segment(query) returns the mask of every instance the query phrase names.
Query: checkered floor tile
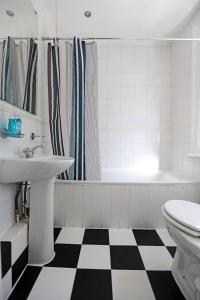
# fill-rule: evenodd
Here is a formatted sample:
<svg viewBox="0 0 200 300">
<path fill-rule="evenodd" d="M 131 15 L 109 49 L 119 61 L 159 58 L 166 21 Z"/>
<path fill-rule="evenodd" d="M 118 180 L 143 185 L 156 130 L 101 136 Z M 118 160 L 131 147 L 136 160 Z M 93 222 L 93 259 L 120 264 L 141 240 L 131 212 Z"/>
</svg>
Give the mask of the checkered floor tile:
<svg viewBox="0 0 200 300">
<path fill-rule="evenodd" d="M 162 300 L 176 299 L 180 300 L 184 298 L 176 284 L 170 271 L 172 261 L 176 250 L 174 242 L 171 239 L 166 229 L 151 230 L 127 229 L 91 229 L 69 228 L 55 228 L 54 232 L 55 244 L 55 258 L 48 264 L 42 267 L 27 266 L 25 271 L 10 297 L 10 300 L 16 299 L 41 300 L 45 299 L 52 300 L 145 300 L 157 299 Z"/>
</svg>

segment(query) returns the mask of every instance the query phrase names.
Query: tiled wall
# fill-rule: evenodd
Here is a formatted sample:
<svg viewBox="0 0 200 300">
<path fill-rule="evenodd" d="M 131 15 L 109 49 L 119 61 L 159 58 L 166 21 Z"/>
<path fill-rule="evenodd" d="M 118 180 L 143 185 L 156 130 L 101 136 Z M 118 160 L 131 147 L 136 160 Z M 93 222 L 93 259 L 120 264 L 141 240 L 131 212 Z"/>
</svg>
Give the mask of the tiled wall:
<svg viewBox="0 0 200 300">
<path fill-rule="evenodd" d="M 194 56 L 193 55 L 193 48 L 196 42 L 186 41 L 177 41 L 172 43 L 172 114 L 171 124 L 172 134 L 172 170 L 182 176 L 192 178 L 199 180 L 200 178 L 200 159 L 192 159 L 187 156 L 190 153 L 194 151 L 192 143 L 192 126 L 197 127 L 198 125 L 193 123 L 194 120 L 192 111 L 196 108 L 192 105 L 195 105 L 193 97 L 194 93 L 193 79 L 193 72 L 197 65 L 193 63 Z M 185 29 L 186 30 L 182 33 L 182 37 L 188 38 L 192 36 L 193 32 L 193 28 L 192 24 Z"/>
<path fill-rule="evenodd" d="M 171 49 L 170 44 L 166 43 L 144 42 L 130 42 L 122 43 L 109 41 L 98 43 L 99 57 L 99 116 L 100 138 L 101 164 L 103 169 L 140 169 L 141 160 L 147 162 L 153 158 L 158 160 L 161 169 L 169 169 L 170 149 L 170 136 L 169 127 L 170 119 L 171 73 Z"/>
</svg>

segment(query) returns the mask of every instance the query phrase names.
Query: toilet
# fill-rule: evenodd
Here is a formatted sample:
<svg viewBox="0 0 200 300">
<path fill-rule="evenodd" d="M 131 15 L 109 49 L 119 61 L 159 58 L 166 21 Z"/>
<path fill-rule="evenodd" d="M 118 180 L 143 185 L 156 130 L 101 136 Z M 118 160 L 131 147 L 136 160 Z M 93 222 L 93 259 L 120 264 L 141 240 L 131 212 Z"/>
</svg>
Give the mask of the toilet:
<svg viewBox="0 0 200 300">
<path fill-rule="evenodd" d="M 176 243 L 177 247 L 171 270 L 174 278 L 186 299 L 193 300 L 200 299 L 200 204 L 182 200 L 170 200 L 165 203 L 162 207 L 162 213 L 168 230 L 171 237 L 174 241 Z"/>
</svg>

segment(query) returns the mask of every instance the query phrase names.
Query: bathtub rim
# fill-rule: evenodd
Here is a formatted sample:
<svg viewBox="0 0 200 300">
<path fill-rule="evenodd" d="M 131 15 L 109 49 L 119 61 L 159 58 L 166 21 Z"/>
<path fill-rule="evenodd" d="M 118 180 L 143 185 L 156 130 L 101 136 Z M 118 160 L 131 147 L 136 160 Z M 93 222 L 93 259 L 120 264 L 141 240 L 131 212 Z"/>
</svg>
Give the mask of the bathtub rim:
<svg viewBox="0 0 200 300">
<path fill-rule="evenodd" d="M 101 184 L 108 185 L 157 185 L 161 186 L 176 185 L 198 185 L 200 182 L 200 181 L 190 180 L 181 181 L 181 180 L 176 182 L 172 181 L 171 182 L 163 181 L 136 181 L 130 182 L 112 181 L 90 181 L 72 180 L 64 180 L 56 179 L 55 182 L 55 184 L 69 184 L 82 185 L 84 186 L 92 184 L 97 185 L 103 185 Z"/>
</svg>

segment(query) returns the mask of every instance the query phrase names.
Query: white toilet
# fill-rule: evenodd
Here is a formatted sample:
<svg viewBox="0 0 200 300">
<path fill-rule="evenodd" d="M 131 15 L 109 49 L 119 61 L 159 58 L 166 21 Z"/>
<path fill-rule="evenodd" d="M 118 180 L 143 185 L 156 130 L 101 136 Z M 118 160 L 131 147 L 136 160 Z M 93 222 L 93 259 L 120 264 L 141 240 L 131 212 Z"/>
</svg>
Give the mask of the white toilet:
<svg viewBox="0 0 200 300">
<path fill-rule="evenodd" d="M 176 253 L 172 265 L 172 273 L 174 277 L 176 282 L 184 295 L 188 300 L 193 300 L 200 299 L 200 204 L 195 203 L 187 201 L 179 200 L 170 200 L 165 203 L 162 207 L 162 213 L 164 217 L 168 230 L 177 247 Z"/>
</svg>

